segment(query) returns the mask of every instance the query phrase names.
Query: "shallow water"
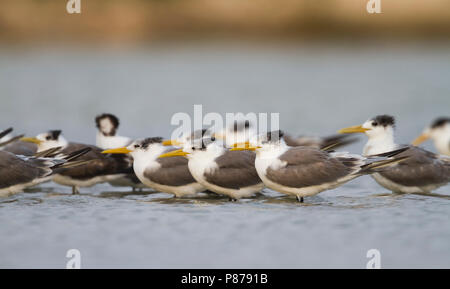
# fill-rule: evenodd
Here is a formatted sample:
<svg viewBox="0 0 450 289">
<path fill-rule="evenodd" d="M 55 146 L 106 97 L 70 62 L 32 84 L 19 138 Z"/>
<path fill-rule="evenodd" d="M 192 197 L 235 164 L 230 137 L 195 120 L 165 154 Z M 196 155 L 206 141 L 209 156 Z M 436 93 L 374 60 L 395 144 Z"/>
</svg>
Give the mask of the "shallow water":
<svg viewBox="0 0 450 289">
<path fill-rule="evenodd" d="M 204 112 L 280 112 L 281 127 L 292 133 L 330 134 L 342 127 L 360 123 L 369 117 L 381 113 L 392 113 L 398 117 L 397 133 L 399 142 L 409 142 L 436 116 L 448 114 L 450 103 L 450 49 L 443 47 L 350 48 L 346 47 L 214 47 L 165 47 L 127 51 L 102 51 L 91 49 L 0 50 L 0 87 L 2 106 L 0 121 L 3 127 L 13 125 L 17 131 L 32 134 L 51 128 L 63 128 L 68 139 L 92 143 L 96 140 L 93 119 L 96 114 L 107 111 L 119 114 L 122 121 L 120 133 L 134 137 L 161 135 L 166 137 L 171 133 L 170 118 L 177 111 L 193 112 L 192 104 L 204 104 Z M 395 195 L 378 186 L 370 177 L 362 177 L 339 188 L 306 199 L 304 204 L 269 190 L 256 198 L 230 203 L 224 198 L 207 195 L 197 199 L 172 199 L 169 195 L 154 192 L 130 193 L 128 189 L 114 188 L 106 184 L 83 189 L 80 195 L 70 195 L 70 188 L 48 183 L 23 193 L 0 199 L 0 267 L 65 267 L 67 249 L 80 249 L 82 268 L 111 267 L 190 268 L 266 268 L 343 267 L 366 268 L 366 252 L 373 247 L 381 251 L 381 267 L 450 267 L 450 193 L 448 185 L 429 195 Z M 362 137 L 360 142 L 345 149 L 360 153 L 364 142 Z"/>
</svg>

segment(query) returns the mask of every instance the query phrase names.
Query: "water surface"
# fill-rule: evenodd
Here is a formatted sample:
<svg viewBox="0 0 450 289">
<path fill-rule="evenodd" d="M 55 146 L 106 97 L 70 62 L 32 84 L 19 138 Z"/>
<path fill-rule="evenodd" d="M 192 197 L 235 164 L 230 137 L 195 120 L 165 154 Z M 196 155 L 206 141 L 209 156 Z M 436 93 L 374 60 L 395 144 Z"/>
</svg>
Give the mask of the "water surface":
<svg viewBox="0 0 450 289">
<path fill-rule="evenodd" d="M 220 45 L 209 47 L 165 47 L 119 51 L 104 51 L 96 49 L 74 49 L 0 50 L 0 98 L 2 102 L 0 120 L 2 127 L 14 126 L 17 131 L 33 135 L 48 129 L 62 128 L 68 140 L 93 143 L 95 139 L 94 116 L 103 112 L 116 113 L 122 120 L 120 132 L 131 137 L 171 135 L 170 117 L 177 111 L 192 113 L 194 104 L 203 104 L 205 112 L 279 112 L 282 128 L 295 134 L 305 133 L 323 135 L 333 133 L 341 127 L 357 124 L 376 114 L 389 113 L 398 117 L 397 138 L 399 142 L 410 142 L 435 116 L 448 115 L 450 104 L 450 49 L 446 47 L 304 47 L 295 45 L 284 47 L 241 47 Z M 364 268 L 367 262 L 366 251 L 372 248 L 380 250 L 382 267 L 450 267 L 450 193 L 448 185 L 430 195 L 394 195 L 379 186 L 369 177 L 362 177 L 341 187 L 310 198 L 303 204 L 270 190 L 255 198 L 229 203 L 226 198 L 207 196 L 197 199 L 172 199 L 168 195 L 156 192 L 130 193 L 127 188 L 114 188 L 105 184 L 83 189 L 81 195 L 70 195 L 70 188 L 48 183 L 29 191 L 0 200 L 0 268 L 49 267 L 64 268 L 67 261 L 66 252 L 73 247 L 81 251 L 83 268 L 111 267 L 182 268 L 268 268 L 345 267 Z M 360 142 L 345 149 L 360 153 L 364 142 L 362 137 Z"/>
</svg>

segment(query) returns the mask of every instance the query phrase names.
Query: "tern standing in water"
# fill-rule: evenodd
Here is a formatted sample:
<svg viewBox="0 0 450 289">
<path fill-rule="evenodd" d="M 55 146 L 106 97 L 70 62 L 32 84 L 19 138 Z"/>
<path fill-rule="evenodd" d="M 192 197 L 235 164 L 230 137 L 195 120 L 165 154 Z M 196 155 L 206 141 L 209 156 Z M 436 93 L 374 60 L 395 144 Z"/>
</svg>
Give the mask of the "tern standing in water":
<svg viewBox="0 0 450 289">
<path fill-rule="evenodd" d="M 369 138 L 363 150 L 364 155 L 378 154 L 383 153 L 403 147 L 409 148 L 397 156 L 407 158 L 403 161 L 398 163 L 372 175 L 375 180 L 382 186 L 394 192 L 401 193 L 428 193 L 438 188 L 447 184 L 450 180 L 450 158 L 445 156 L 441 156 L 417 147 L 405 145 L 399 145 L 394 142 L 394 134 L 395 118 L 389 115 L 379 115 L 368 120 L 361 125 L 341 129 L 339 133 L 363 133 Z"/>
<path fill-rule="evenodd" d="M 55 183 L 72 187 L 73 194 L 79 194 L 79 187 L 90 187 L 96 184 L 107 182 L 120 178 L 131 171 L 128 163 L 122 160 L 114 158 L 110 156 L 102 154 L 102 150 L 95 146 L 84 144 L 68 142 L 62 135 L 61 130 L 52 130 L 48 132 L 40 134 L 34 138 L 22 138 L 23 141 L 31 142 L 37 144 L 38 148 L 38 152 L 40 152 L 57 147 L 61 147 L 61 154 L 69 154 L 75 151 L 86 148 L 91 148 L 88 153 L 80 157 L 80 160 L 89 161 L 88 163 L 72 168 L 63 171 L 54 175 L 52 179 Z"/>
<path fill-rule="evenodd" d="M 49 157 L 44 151 L 40 157 L 36 156 L 30 156 L 16 155 L 10 152 L 0 151 L 0 197 L 6 196 L 23 191 L 26 188 L 48 181 L 51 176 L 55 173 L 60 172 L 71 166 L 75 166 L 76 162 L 71 162 L 90 151 L 90 148 L 85 148 L 67 155 L 61 155 L 57 157 Z"/>
<path fill-rule="evenodd" d="M 204 137 L 200 139 L 196 139 L 192 142 L 185 144 L 182 149 L 162 154 L 159 158 L 186 156 L 189 160 L 188 164 L 189 170 L 194 178 L 201 184 L 209 190 L 216 193 L 228 196 L 232 202 L 241 198 L 252 196 L 263 189 L 264 185 L 258 175 L 254 166 L 255 160 L 255 154 L 250 151 L 231 151 L 216 141 L 215 137 L 207 138 Z"/>
<path fill-rule="evenodd" d="M 305 197 L 315 195 L 323 191 L 335 188 L 353 179 L 362 175 L 375 173 L 384 167 L 403 160 L 403 158 L 391 158 L 403 150 L 390 152 L 381 155 L 366 158 L 359 155 L 342 152 L 327 152 L 316 148 L 308 147 L 288 147 L 282 138 L 284 132 L 278 131 L 274 131 L 253 139 L 249 145 L 233 148 L 232 150 L 256 150 L 255 166 L 258 174 L 266 186 L 276 191 L 289 195 L 295 196 L 299 202 L 303 202 Z"/>
<path fill-rule="evenodd" d="M 134 171 L 140 181 L 149 187 L 161 192 L 169 193 L 177 197 L 192 196 L 206 189 L 194 179 L 188 169 L 188 161 L 185 157 L 165 158 L 159 158 L 160 155 L 176 149 L 167 147 L 162 144 L 162 138 L 157 137 L 134 141 L 129 146 L 115 149 L 106 150 L 102 153 L 113 154 L 130 154 L 133 158 L 133 165 Z"/>
</svg>

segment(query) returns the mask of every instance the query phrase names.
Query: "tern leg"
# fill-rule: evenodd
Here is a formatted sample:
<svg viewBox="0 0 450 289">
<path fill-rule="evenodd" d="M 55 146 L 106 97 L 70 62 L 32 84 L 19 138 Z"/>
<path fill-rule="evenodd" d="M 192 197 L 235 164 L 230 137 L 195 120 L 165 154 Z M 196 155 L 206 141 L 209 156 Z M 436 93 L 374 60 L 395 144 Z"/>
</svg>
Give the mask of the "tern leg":
<svg viewBox="0 0 450 289">
<path fill-rule="evenodd" d="M 80 193 L 78 187 L 77 186 L 73 186 L 72 189 L 72 194 L 79 194 Z"/>
<path fill-rule="evenodd" d="M 136 192 L 136 188 L 134 187 L 132 187 L 132 192 Z"/>
</svg>

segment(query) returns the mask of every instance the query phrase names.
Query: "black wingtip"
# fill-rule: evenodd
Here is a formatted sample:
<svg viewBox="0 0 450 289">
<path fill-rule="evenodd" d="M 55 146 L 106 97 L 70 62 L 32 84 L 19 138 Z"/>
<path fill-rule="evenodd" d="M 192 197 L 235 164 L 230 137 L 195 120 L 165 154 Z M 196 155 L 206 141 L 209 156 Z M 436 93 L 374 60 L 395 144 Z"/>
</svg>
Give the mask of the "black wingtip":
<svg viewBox="0 0 450 289">
<path fill-rule="evenodd" d="M 0 138 L 2 138 L 7 135 L 13 131 L 13 128 L 11 127 L 5 130 L 0 133 Z"/>
<path fill-rule="evenodd" d="M 90 147 L 86 147 L 86 148 L 81 149 L 73 152 L 66 156 L 64 159 L 68 162 L 77 158 L 87 153 L 92 150 Z"/>
<path fill-rule="evenodd" d="M 397 155 L 411 148 L 408 146 L 406 146 L 399 149 L 383 153 L 379 154 L 371 155 L 367 157 L 392 157 Z"/>
</svg>

